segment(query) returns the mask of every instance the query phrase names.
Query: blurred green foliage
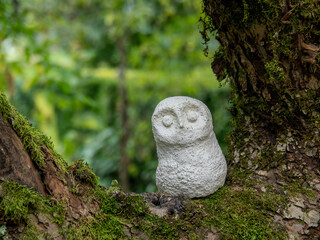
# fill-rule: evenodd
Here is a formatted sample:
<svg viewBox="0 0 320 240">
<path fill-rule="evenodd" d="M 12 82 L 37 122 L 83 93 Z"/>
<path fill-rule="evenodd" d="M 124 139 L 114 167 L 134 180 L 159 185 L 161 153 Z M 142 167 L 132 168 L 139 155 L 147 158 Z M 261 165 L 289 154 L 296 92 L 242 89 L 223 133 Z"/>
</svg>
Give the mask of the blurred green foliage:
<svg viewBox="0 0 320 240">
<path fill-rule="evenodd" d="M 120 38 L 126 39 L 127 67 L 126 74 L 129 103 L 128 107 L 130 131 L 130 139 L 126 148 L 131 161 L 128 169 L 131 182 L 131 190 L 136 192 L 155 191 L 155 171 L 157 164 L 156 150 L 151 129 L 151 116 L 157 103 L 167 97 L 177 95 L 191 96 L 205 102 L 213 114 L 214 128 L 219 141 L 226 154 L 226 138 L 230 126 L 230 117 L 227 111 L 229 90 L 228 86 L 220 87 L 210 69 L 210 59 L 206 59 L 202 52 L 203 46 L 197 23 L 201 13 L 200 1 L 184 0 L 116 0 L 110 1 L 88 0 L 53 1 L 47 0 L 0 0 L 0 85 L 17 109 L 31 120 L 34 125 L 51 137 L 57 149 L 69 162 L 79 159 L 85 159 L 100 178 L 100 184 L 110 185 L 111 180 L 118 178 L 119 152 L 119 141 L 121 134 L 121 127 L 119 123 L 118 67 L 119 61 L 119 53 L 116 46 Z M 212 42 L 211 49 L 217 48 L 217 44 Z"/>
</svg>

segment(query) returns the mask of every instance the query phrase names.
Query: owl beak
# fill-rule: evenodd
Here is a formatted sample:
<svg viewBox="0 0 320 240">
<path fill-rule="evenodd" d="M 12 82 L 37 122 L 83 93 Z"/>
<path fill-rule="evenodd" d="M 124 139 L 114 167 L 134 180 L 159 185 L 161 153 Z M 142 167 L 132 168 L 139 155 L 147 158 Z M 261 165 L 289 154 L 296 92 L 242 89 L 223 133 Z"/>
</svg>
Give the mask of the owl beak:
<svg viewBox="0 0 320 240">
<path fill-rule="evenodd" d="M 179 121 L 179 126 L 180 128 L 184 128 L 184 126 L 183 121 Z"/>
<path fill-rule="evenodd" d="M 183 110 L 184 109 L 181 109 L 179 114 L 178 115 L 178 123 L 180 128 L 184 128 L 184 119 L 182 114 Z"/>
</svg>

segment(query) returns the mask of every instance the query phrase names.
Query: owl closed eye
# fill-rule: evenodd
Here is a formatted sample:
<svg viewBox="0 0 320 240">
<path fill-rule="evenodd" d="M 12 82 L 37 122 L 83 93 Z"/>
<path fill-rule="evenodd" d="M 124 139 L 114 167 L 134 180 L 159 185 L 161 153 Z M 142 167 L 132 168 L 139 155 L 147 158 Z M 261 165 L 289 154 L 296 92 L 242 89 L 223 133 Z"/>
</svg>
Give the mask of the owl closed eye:
<svg viewBox="0 0 320 240">
<path fill-rule="evenodd" d="M 162 119 L 162 124 L 166 127 L 168 128 L 169 127 L 172 125 L 174 120 L 172 116 L 168 115 L 165 115 Z"/>
<path fill-rule="evenodd" d="M 189 112 L 188 110 L 187 116 L 187 120 L 190 122 L 196 122 L 198 118 L 198 113 L 196 111 L 190 110 Z"/>
</svg>

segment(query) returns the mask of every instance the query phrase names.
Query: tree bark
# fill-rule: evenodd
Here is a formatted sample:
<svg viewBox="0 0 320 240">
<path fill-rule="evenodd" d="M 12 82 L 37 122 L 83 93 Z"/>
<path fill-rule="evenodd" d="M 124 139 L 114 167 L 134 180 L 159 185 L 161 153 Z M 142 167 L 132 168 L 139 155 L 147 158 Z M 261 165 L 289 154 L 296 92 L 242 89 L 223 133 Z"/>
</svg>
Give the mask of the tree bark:
<svg viewBox="0 0 320 240">
<path fill-rule="evenodd" d="M 215 54 L 212 64 L 212 69 L 220 81 L 227 80 L 232 88 L 231 100 L 233 104 L 231 111 L 234 125 L 230 138 L 228 161 L 231 173 L 237 169 L 246 169 L 252 171 L 256 179 L 263 178 L 266 184 L 270 184 L 279 189 L 282 183 L 286 185 L 294 182 L 302 186 L 310 188 L 315 196 L 319 200 L 319 189 L 320 163 L 319 159 L 320 149 L 320 140 L 319 136 L 320 128 L 320 51 L 319 46 L 320 42 L 319 29 L 320 14 L 319 1 L 296 1 L 292 0 L 280 1 L 221 1 L 203 0 L 203 7 L 204 16 L 201 20 L 203 24 L 202 38 L 208 43 L 211 34 L 215 33 L 216 38 L 220 43 L 220 48 Z M 308 239 L 297 232 L 295 236 L 302 239 Z M 319 204 L 314 209 L 319 212 Z M 319 235 L 319 226 L 317 230 Z"/>
<path fill-rule="evenodd" d="M 126 35 L 120 37 L 117 45 L 120 56 L 119 73 L 119 77 L 120 112 L 121 131 L 120 146 L 120 157 L 119 174 L 120 182 L 125 192 L 128 192 L 130 187 L 129 180 L 128 171 L 128 167 L 130 163 L 129 157 L 127 153 L 127 144 L 129 139 L 130 131 L 129 126 L 128 111 L 128 107 L 129 103 L 128 98 L 126 82 L 126 74 L 125 76 L 127 60 L 126 43 Z"/>
<path fill-rule="evenodd" d="M 33 188 L 37 191 L 42 194 L 47 194 L 43 183 L 40 174 L 31 160 L 23 145 L 17 135 L 12 129 L 9 124 L 5 122 L 2 116 L 0 114 L 0 176 L 0 180 L 8 180 L 16 182 L 20 184 L 28 186 L 29 188 Z"/>
</svg>

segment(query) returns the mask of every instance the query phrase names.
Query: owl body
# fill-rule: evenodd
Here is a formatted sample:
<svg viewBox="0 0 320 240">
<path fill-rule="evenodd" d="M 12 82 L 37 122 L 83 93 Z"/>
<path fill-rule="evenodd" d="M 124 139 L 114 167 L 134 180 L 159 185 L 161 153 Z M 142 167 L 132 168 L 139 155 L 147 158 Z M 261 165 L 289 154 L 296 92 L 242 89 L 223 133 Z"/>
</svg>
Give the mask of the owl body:
<svg viewBox="0 0 320 240">
<path fill-rule="evenodd" d="M 224 184 L 227 170 L 226 162 L 213 130 L 211 114 L 208 108 L 201 101 L 187 97 L 171 97 L 160 102 L 157 106 L 152 117 L 152 128 L 157 147 L 158 163 L 156 174 L 156 183 L 159 191 L 175 196 L 184 196 L 192 198 L 206 196 L 213 193 Z"/>
</svg>

